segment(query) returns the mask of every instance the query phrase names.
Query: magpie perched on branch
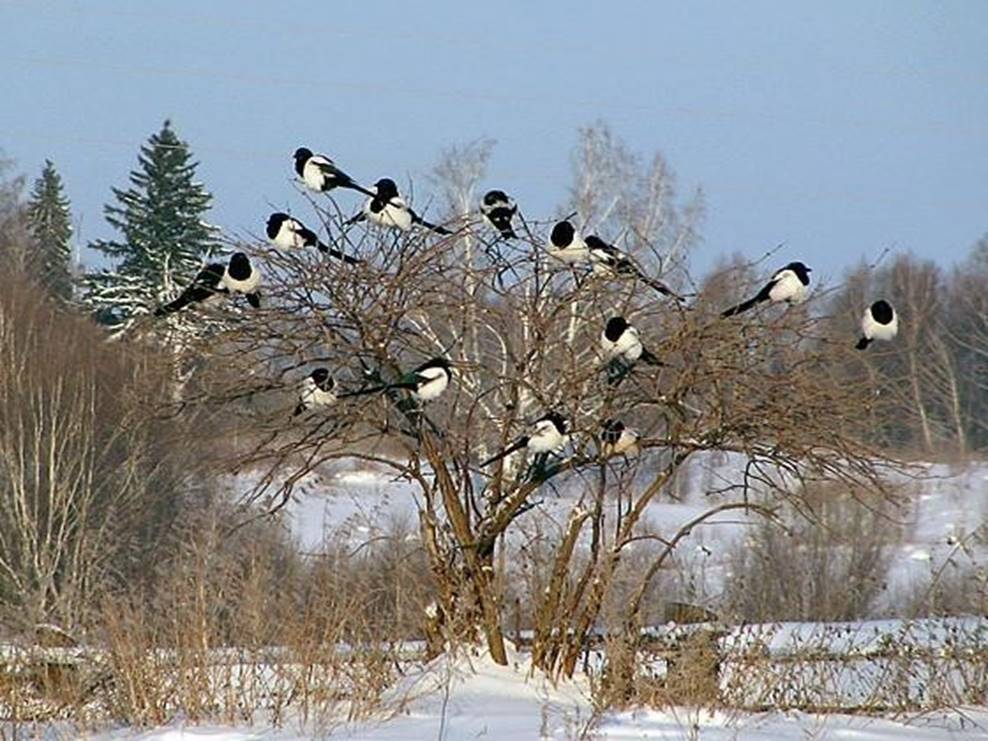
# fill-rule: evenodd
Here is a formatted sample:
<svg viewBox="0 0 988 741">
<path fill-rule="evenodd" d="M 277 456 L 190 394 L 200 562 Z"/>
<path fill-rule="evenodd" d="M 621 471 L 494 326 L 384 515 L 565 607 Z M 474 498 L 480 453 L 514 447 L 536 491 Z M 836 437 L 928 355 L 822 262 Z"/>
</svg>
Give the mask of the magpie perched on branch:
<svg viewBox="0 0 988 741">
<path fill-rule="evenodd" d="M 192 304 L 203 304 L 212 303 L 233 293 L 239 293 L 245 295 L 249 304 L 255 308 L 260 308 L 260 295 L 258 289 L 260 282 L 260 273 L 252 264 L 244 252 L 236 252 L 232 256 L 228 264 L 210 263 L 200 270 L 190 283 L 176 299 L 155 309 L 154 316 L 163 316 L 179 311 Z"/>
<path fill-rule="evenodd" d="M 326 367 L 317 367 L 307 376 L 303 379 L 300 385 L 299 400 L 292 416 L 297 416 L 308 410 L 318 407 L 330 406 L 338 400 L 335 390 L 336 385 L 335 380 Z"/>
<path fill-rule="evenodd" d="M 810 281 L 809 274 L 812 270 L 802 262 L 797 261 L 789 263 L 773 275 L 767 284 L 753 297 L 722 312 L 722 317 L 728 317 L 748 311 L 758 304 L 767 301 L 774 303 L 786 302 L 791 303 L 799 303 L 805 299 L 807 287 Z"/>
<path fill-rule="evenodd" d="M 662 362 L 643 346 L 638 330 L 627 322 L 623 316 L 615 316 L 608 320 L 600 336 L 600 345 L 603 356 L 608 360 L 618 358 L 630 364 L 640 360 L 650 365 L 661 366 Z"/>
<path fill-rule="evenodd" d="M 429 360 L 400 377 L 397 381 L 368 388 L 340 394 L 338 398 L 345 398 L 366 395 L 394 389 L 402 389 L 410 391 L 415 399 L 424 402 L 433 400 L 442 394 L 448 386 L 452 376 L 451 365 L 447 358 L 437 357 Z"/>
<path fill-rule="evenodd" d="M 606 242 L 596 235 L 589 235 L 585 240 L 593 273 L 604 277 L 623 276 L 629 276 L 634 277 L 648 285 L 662 295 L 670 297 L 680 302 L 685 302 L 684 298 L 673 291 L 660 281 L 646 275 L 628 256 L 613 245 Z"/>
<path fill-rule="evenodd" d="M 515 239 L 516 235 L 513 229 L 512 220 L 517 211 L 517 204 L 502 190 L 490 190 L 483 197 L 480 209 L 484 219 L 506 239 Z"/>
<path fill-rule="evenodd" d="M 555 224 L 551 231 L 547 250 L 549 255 L 568 265 L 573 265 L 585 263 L 589 260 L 589 250 L 586 243 L 578 231 L 569 220 L 564 220 Z"/>
<path fill-rule="evenodd" d="M 359 264 L 361 260 L 345 254 L 338 250 L 327 245 L 320 241 L 316 233 L 304 226 L 301 221 L 281 212 L 276 212 L 269 216 L 266 226 L 266 232 L 269 240 L 274 246 L 285 250 L 300 249 L 313 246 L 322 252 L 326 253 L 349 264 Z"/>
<path fill-rule="evenodd" d="M 865 350 L 873 340 L 890 341 L 895 338 L 898 332 L 898 316 L 891 304 L 885 300 L 877 300 L 868 307 L 864 313 L 860 323 L 862 335 L 855 347 L 859 350 Z"/>
<path fill-rule="evenodd" d="M 327 192 L 337 187 L 352 189 L 373 197 L 372 192 L 357 183 L 348 175 L 337 167 L 333 160 L 321 154 L 314 154 L 309 148 L 301 147 L 294 152 L 294 166 L 296 172 L 306 186 L 311 190 L 319 192 Z"/>
<path fill-rule="evenodd" d="M 480 467 L 485 467 L 523 448 L 530 452 L 537 454 L 545 454 L 562 449 L 567 444 L 567 421 L 559 412 L 553 410 L 547 413 L 534 422 L 529 433 L 519 437 L 497 454 L 481 463 Z"/>
<path fill-rule="evenodd" d="M 421 218 L 400 196 L 395 182 L 388 178 L 382 178 L 375 183 L 375 190 L 365 204 L 362 211 L 347 221 L 346 226 L 366 220 L 377 225 L 406 232 L 415 224 L 422 226 L 442 235 L 449 235 L 453 233 L 444 227 L 433 224 Z"/>
<path fill-rule="evenodd" d="M 607 458 L 617 455 L 636 455 L 639 451 L 639 443 L 641 436 L 636 430 L 626 427 L 622 420 L 607 419 L 602 423 L 601 440 L 602 444 L 600 453 L 603 458 Z"/>
</svg>

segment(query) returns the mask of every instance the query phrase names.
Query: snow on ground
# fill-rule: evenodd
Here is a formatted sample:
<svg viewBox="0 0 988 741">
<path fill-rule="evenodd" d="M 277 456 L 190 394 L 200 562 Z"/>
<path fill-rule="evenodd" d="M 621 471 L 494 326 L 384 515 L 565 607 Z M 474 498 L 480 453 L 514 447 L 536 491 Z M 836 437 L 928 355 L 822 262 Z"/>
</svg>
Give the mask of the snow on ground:
<svg viewBox="0 0 988 741">
<path fill-rule="evenodd" d="M 216 741 L 263 739 L 274 741 L 315 738 L 379 741 L 415 741 L 419 739 L 559 739 L 582 738 L 605 739 L 750 739 L 759 741 L 799 739 L 852 739 L 856 741 L 895 741 L 988 738 L 988 708 L 971 708 L 896 720 L 843 715 L 816 715 L 796 712 L 759 714 L 689 708 L 616 712 L 594 716 L 585 680 L 579 679 L 554 687 L 532 671 L 524 655 L 511 655 L 509 667 L 499 666 L 483 655 L 461 655 L 454 658 L 442 657 L 402 680 L 385 699 L 389 712 L 374 720 L 317 728 L 226 728 L 218 726 L 195 727 L 181 722 L 142 732 L 124 728 L 94 737 L 103 741 L 131 738 L 164 741 L 183 739 L 210 739 Z"/>
</svg>

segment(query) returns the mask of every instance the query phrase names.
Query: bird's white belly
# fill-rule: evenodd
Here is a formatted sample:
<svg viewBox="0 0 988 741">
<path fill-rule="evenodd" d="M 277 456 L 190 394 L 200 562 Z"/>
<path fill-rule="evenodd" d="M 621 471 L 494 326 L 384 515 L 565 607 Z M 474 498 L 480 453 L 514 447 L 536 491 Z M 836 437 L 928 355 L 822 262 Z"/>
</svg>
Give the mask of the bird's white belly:
<svg viewBox="0 0 988 741">
<path fill-rule="evenodd" d="M 412 223 L 411 214 L 407 209 L 401 208 L 388 204 L 380 212 L 374 212 L 368 209 L 366 213 L 369 220 L 381 226 L 392 228 L 396 228 L 402 231 L 410 231 Z"/>
<path fill-rule="evenodd" d="M 888 341 L 894 339 L 897 334 L 898 328 L 898 319 L 897 315 L 893 315 L 892 321 L 888 324 L 884 325 L 874 320 L 874 319 L 869 311 L 863 318 L 861 323 L 863 335 L 868 339 Z"/>
<path fill-rule="evenodd" d="M 445 373 L 440 370 L 438 375 L 430 379 L 423 384 L 414 392 L 414 396 L 422 401 L 429 401 L 435 399 L 444 392 L 448 385 L 448 378 Z"/>
<path fill-rule="evenodd" d="M 584 246 L 571 246 L 561 249 L 549 248 L 548 252 L 550 256 L 564 263 L 569 265 L 582 263 L 587 261 L 590 255 Z"/>
<path fill-rule="evenodd" d="M 769 297 L 772 302 L 781 302 L 800 303 L 805 299 L 806 293 L 806 288 L 795 274 L 787 270 L 779 279 L 769 292 Z"/>
<path fill-rule="evenodd" d="M 260 272 L 255 268 L 247 279 L 241 281 L 233 278 L 228 274 L 224 275 L 223 283 L 230 291 L 247 294 L 252 293 L 260 286 Z"/>
</svg>

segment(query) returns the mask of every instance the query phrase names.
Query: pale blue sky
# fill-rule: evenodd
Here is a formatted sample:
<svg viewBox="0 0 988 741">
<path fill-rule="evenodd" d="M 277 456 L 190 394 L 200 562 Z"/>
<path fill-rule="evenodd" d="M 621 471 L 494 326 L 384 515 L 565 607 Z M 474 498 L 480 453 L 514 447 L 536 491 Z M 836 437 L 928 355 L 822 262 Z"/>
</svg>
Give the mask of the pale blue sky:
<svg viewBox="0 0 988 741">
<path fill-rule="evenodd" d="M 272 203 L 306 212 L 289 184 L 292 151 L 302 143 L 332 156 L 360 180 L 413 177 L 421 194 L 429 189 L 423 177 L 445 146 L 488 136 L 498 140 L 486 184 L 510 191 L 530 216 L 549 216 L 565 194 L 576 127 L 602 118 L 638 152 L 663 151 L 677 174 L 682 193 L 702 185 L 709 205 L 695 267 L 734 250 L 754 256 L 784 240 L 788 245 L 779 261 L 802 258 L 826 276 L 893 243 L 948 264 L 960 259 L 988 228 L 988 2 L 845 1 L 841 2 L 556 2 L 253 2 L 215 1 L 55 2 L 0 1 L 2 93 L 0 97 L 0 146 L 33 178 L 46 156 L 61 170 L 85 240 L 111 234 L 101 215 L 112 186 L 124 185 L 140 144 L 169 116 L 201 161 L 200 176 L 216 197 L 212 221 L 232 230 L 259 232 Z"/>
</svg>

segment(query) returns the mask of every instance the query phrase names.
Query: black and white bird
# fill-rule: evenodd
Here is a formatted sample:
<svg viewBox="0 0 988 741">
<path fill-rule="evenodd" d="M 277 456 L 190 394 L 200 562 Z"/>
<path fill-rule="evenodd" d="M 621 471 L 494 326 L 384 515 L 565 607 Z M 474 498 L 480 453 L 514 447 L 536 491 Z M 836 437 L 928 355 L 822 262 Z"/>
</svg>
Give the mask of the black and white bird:
<svg viewBox="0 0 988 741">
<path fill-rule="evenodd" d="M 252 265 L 246 254 L 242 252 L 236 252 L 231 257 L 222 280 L 223 285 L 232 293 L 238 293 L 244 295 L 250 305 L 254 308 L 260 308 L 260 294 L 258 290 L 261 278 L 260 271 Z"/>
<path fill-rule="evenodd" d="M 602 423 L 601 438 L 601 456 L 607 458 L 618 455 L 629 456 L 639 454 L 640 432 L 626 426 L 621 420 L 607 419 Z"/>
<path fill-rule="evenodd" d="M 374 192 L 366 202 L 361 212 L 347 221 L 347 225 L 366 220 L 377 225 L 406 232 L 410 230 L 415 223 L 443 235 L 453 234 L 448 229 L 431 223 L 423 219 L 411 209 L 399 193 L 395 182 L 389 178 L 382 178 L 375 183 Z"/>
<path fill-rule="evenodd" d="M 589 262 L 589 250 L 586 243 L 578 231 L 569 220 L 564 220 L 555 224 L 551 231 L 547 250 L 549 255 L 568 265 L 574 265 Z"/>
<path fill-rule="evenodd" d="M 892 305 L 887 300 L 877 300 L 868 307 L 864 313 L 860 323 L 862 335 L 856 345 L 856 349 L 864 351 L 873 340 L 890 341 L 895 338 L 898 332 L 898 317 Z"/>
<path fill-rule="evenodd" d="M 370 196 L 374 194 L 354 181 L 351 177 L 337 167 L 333 160 L 321 154 L 314 154 L 309 148 L 301 147 L 294 152 L 295 171 L 308 189 L 319 192 L 327 192 L 335 188 L 340 187 L 355 190 Z"/>
<path fill-rule="evenodd" d="M 550 411 L 534 422 L 528 434 L 519 437 L 497 454 L 481 463 L 479 467 L 485 467 L 523 448 L 537 455 L 542 455 L 561 450 L 568 443 L 567 426 L 566 418 L 556 411 Z"/>
<path fill-rule="evenodd" d="M 662 365 L 661 361 L 643 346 L 637 329 L 628 323 L 623 316 L 615 316 L 608 320 L 600 336 L 600 348 L 605 360 L 620 359 L 629 365 L 639 361 L 652 365 Z"/>
<path fill-rule="evenodd" d="M 662 282 L 646 275 L 628 256 L 613 245 L 606 242 L 596 235 L 589 235 L 585 240 L 593 273 L 602 277 L 609 278 L 616 276 L 626 276 L 635 277 L 651 287 L 662 295 L 671 297 L 680 302 L 685 300 Z"/>
<path fill-rule="evenodd" d="M 212 263 L 206 265 L 176 299 L 155 309 L 154 316 L 163 316 L 179 311 L 192 304 L 210 304 L 229 296 L 231 292 L 244 294 L 252 307 L 260 308 L 260 295 L 257 289 L 260 282 L 260 273 L 250 262 L 245 253 L 237 252 L 231 258 L 228 264 Z"/>
<path fill-rule="evenodd" d="M 266 226 L 266 233 L 270 242 L 277 248 L 285 250 L 301 249 L 308 247 L 315 247 L 322 252 L 326 253 L 349 264 L 357 264 L 361 261 L 323 243 L 313 231 L 304 226 L 301 221 L 285 213 L 277 212 L 269 216 Z"/>
<path fill-rule="evenodd" d="M 303 380 L 300 385 L 299 400 L 292 416 L 297 416 L 308 410 L 320 407 L 332 406 L 337 400 L 335 380 L 326 367 L 317 367 L 307 376 Z"/>
<path fill-rule="evenodd" d="M 801 303 L 805 298 L 810 280 L 809 275 L 811 269 L 801 262 L 795 261 L 789 263 L 773 275 L 768 283 L 753 297 L 722 312 L 722 317 L 729 317 L 749 310 L 760 303 L 768 301 L 774 303 Z"/>
<path fill-rule="evenodd" d="M 517 204 L 502 190 L 490 190 L 483 197 L 480 209 L 483 216 L 488 223 L 501 234 L 504 239 L 515 239 L 516 235 L 513 229 L 512 220 L 517 211 Z"/>
<path fill-rule="evenodd" d="M 394 389 L 401 389 L 408 390 L 416 400 L 423 402 L 431 401 L 437 398 L 447 389 L 452 377 L 451 363 L 445 358 L 441 357 L 435 357 L 423 363 L 393 382 L 340 395 L 344 397 L 359 396 Z"/>
</svg>

